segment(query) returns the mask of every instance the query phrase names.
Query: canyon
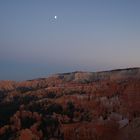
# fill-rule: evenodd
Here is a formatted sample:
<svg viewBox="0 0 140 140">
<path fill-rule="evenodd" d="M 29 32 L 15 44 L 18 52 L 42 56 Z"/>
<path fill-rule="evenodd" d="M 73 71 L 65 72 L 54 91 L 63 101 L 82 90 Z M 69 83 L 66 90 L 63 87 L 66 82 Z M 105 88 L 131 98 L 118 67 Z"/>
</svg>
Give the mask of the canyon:
<svg viewBox="0 0 140 140">
<path fill-rule="evenodd" d="M 140 138 L 140 72 L 140 68 L 128 68 L 126 69 L 121 69 L 99 72 L 84 72 L 80 71 L 65 73 L 55 74 L 45 78 L 41 78 L 19 82 L 15 81 L 0 81 L 0 139 L 4 140 L 76 140 L 139 140 Z"/>
</svg>

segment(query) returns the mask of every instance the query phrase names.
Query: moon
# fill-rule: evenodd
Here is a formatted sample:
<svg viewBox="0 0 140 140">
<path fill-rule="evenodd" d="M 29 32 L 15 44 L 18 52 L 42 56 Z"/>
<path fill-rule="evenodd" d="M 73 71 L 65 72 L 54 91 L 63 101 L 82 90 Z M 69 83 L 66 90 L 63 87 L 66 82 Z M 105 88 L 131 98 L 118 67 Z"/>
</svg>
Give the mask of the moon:
<svg viewBox="0 0 140 140">
<path fill-rule="evenodd" d="M 54 16 L 55 21 L 58 17 L 59 16 Z"/>
</svg>

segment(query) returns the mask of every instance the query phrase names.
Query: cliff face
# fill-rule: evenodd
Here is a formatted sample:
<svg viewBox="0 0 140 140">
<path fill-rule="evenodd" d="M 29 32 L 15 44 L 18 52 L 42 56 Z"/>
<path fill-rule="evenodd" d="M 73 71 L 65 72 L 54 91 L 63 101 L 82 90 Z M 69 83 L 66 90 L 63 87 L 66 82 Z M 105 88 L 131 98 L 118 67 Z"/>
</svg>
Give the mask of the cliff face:
<svg viewBox="0 0 140 140">
<path fill-rule="evenodd" d="M 139 140 L 140 138 L 139 132 L 140 128 L 140 68 L 130 68 L 128 69 L 116 70 L 101 72 L 74 72 L 70 73 L 56 74 L 46 78 L 37 79 L 19 82 L 9 81 L 0 81 L 0 139 L 4 140 L 27 139 L 43 140 L 47 139 L 66 140 L 110 140 L 114 139 L 119 140 L 133 140 L 131 139 Z"/>
<path fill-rule="evenodd" d="M 51 76 L 47 78 L 43 78 L 31 80 L 19 82 L 11 81 L 0 81 L 0 91 L 11 91 L 17 88 L 34 88 L 34 89 L 47 87 L 48 85 L 55 84 L 71 82 L 78 83 L 87 83 L 99 81 L 112 80 L 119 80 L 136 79 L 140 79 L 140 68 L 131 68 L 127 69 L 121 69 L 109 71 L 99 72 L 81 72 L 79 71 L 70 73 L 56 74 Z"/>
<path fill-rule="evenodd" d="M 0 91 L 11 91 L 15 89 L 16 83 L 17 82 L 11 81 L 0 81 Z"/>
<path fill-rule="evenodd" d="M 77 72 L 62 74 L 57 74 L 56 77 L 61 79 L 67 82 L 67 81 L 76 82 L 92 82 L 100 80 L 118 80 L 133 78 L 140 78 L 140 68 L 131 68 L 127 69 L 121 69 L 109 71 L 99 72 Z"/>
</svg>

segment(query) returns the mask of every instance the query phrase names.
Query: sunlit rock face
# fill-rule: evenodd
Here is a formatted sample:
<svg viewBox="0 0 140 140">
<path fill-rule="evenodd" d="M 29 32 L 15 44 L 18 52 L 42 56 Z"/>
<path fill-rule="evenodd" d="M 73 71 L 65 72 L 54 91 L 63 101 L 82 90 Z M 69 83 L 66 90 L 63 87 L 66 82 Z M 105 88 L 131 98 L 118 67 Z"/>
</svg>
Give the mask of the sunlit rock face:
<svg viewBox="0 0 140 140">
<path fill-rule="evenodd" d="M 0 81 L 0 91 L 10 91 L 14 90 L 16 86 L 16 82 L 12 81 Z"/>
<path fill-rule="evenodd" d="M 133 140 L 131 139 L 139 140 L 140 138 L 139 132 L 140 128 L 140 68 L 130 68 L 128 69 L 123 69 L 101 72 L 82 72 L 80 71 L 68 73 L 56 74 L 49 77 L 19 82 L 11 81 L 0 81 L 0 139 L 5 140 L 27 139 L 44 140 L 48 139 L 57 140 L 113 140 L 111 139 L 120 140 Z"/>
</svg>

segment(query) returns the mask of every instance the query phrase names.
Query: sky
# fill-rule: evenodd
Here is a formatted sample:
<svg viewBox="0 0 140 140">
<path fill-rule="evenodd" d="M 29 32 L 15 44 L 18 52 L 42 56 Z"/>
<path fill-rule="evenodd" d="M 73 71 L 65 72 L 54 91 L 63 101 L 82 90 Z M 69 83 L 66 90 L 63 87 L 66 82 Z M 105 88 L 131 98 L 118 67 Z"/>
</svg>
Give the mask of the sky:
<svg viewBox="0 0 140 140">
<path fill-rule="evenodd" d="M 140 67 L 140 0 L 0 0 L 0 80 L 24 80 L 42 77 L 46 77 L 50 74 L 77 71 L 99 71 L 122 68 L 135 67 Z"/>
</svg>

